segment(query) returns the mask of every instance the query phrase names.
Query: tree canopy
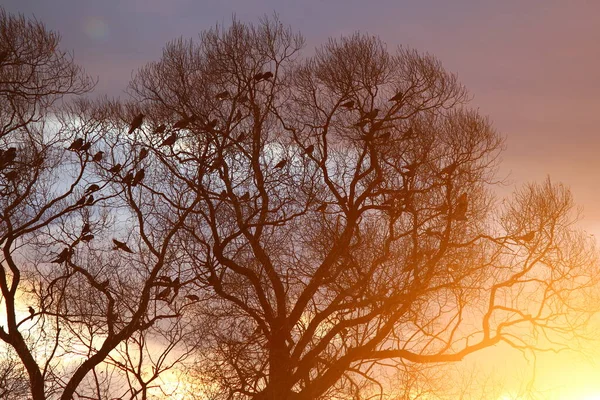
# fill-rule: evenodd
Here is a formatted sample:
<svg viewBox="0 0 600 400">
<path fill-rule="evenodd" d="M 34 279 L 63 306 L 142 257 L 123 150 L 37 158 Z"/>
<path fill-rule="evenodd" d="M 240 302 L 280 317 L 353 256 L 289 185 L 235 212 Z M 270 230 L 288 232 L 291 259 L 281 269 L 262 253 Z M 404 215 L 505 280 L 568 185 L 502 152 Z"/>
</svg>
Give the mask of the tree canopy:
<svg viewBox="0 0 600 400">
<path fill-rule="evenodd" d="M 303 37 L 271 17 L 253 25 L 237 21 L 203 32 L 197 40 L 176 40 L 167 44 L 161 59 L 141 67 L 130 82 L 128 100 L 86 99 L 94 84 L 58 46 L 58 36 L 37 23 L 0 13 L 0 189 L 2 193 L 0 213 L 2 341 L 15 351 L 27 374 L 33 400 L 116 397 L 138 399 L 184 392 L 183 386 L 170 390 L 165 375 L 179 370 L 193 377 L 190 398 L 231 399 L 362 399 L 379 392 L 398 399 L 402 390 L 385 384 L 386 374 L 460 360 L 471 353 L 502 343 L 524 352 L 566 348 L 578 338 L 597 305 L 598 269 L 593 241 L 577 229 L 573 199 L 567 187 L 547 181 L 525 186 L 508 199 L 497 199 L 495 188 L 502 184 L 495 172 L 504 141 L 484 115 L 470 107 L 467 89 L 432 56 L 404 48 L 389 50 L 379 38 L 358 34 L 331 40 L 308 56 L 302 55 Z M 407 400 L 415 395 L 404 389 Z"/>
</svg>

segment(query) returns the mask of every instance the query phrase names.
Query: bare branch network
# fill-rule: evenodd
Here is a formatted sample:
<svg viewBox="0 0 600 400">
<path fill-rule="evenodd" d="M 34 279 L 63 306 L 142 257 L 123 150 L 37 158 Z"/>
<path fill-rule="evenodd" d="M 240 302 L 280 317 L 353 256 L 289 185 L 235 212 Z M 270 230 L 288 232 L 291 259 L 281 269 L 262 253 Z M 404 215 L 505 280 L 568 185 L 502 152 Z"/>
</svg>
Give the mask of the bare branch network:
<svg viewBox="0 0 600 400">
<path fill-rule="evenodd" d="M 568 188 L 548 181 L 519 189 L 511 199 L 495 199 L 496 169 L 503 141 L 485 117 L 469 107 L 467 91 L 434 57 L 403 48 L 390 52 L 378 38 L 357 34 L 327 42 L 310 57 L 302 56 L 303 38 L 271 17 L 253 26 L 235 21 L 202 33 L 197 41 L 179 39 L 166 45 L 162 58 L 141 68 L 128 86 L 129 100 L 86 99 L 95 85 L 58 45 L 58 35 L 45 29 L 42 23 L 0 11 L 0 308 L 0 340 L 12 353 L 0 367 L 0 397 L 7 386 L 33 400 L 182 398 L 240 400 L 418 398 L 426 366 L 457 361 L 472 353 L 502 343 L 522 351 L 560 351 L 576 344 L 597 305 L 598 271 L 594 243 L 574 226 L 577 217 Z M 405 376 L 389 383 L 389 373 Z"/>
</svg>

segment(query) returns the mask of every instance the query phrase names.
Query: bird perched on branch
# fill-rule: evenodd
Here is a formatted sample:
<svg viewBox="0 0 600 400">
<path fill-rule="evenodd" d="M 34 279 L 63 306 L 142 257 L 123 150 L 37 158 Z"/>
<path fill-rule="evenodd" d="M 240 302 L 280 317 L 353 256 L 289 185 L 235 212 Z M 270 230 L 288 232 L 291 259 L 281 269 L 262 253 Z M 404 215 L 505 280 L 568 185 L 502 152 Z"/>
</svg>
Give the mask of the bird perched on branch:
<svg viewBox="0 0 600 400">
<path fill-rule="evenodd" d="M 452 218 L 458 221 L 466 221 L 467 219 L 466 214 L 468 207 L 468 197 L 466 193 L 462 193 L 457 200 L 457 203 L 453 215 L 452 213 Z"/>
<path fill-rule="evenodd" d="M 144 114 L 140 113 L 133 119 L 130 125 L 130 127 L 128 131 L 128 134 L 130 134 L 140 127 L 142 125 L 144 117 L 145 117 Z"/>
<path fill-rule="evenodd" d="M 82 152 L 87 152 L 91 147 L 91 142 L 87 142 L 83 144 L 79 150 Z"/>
<path fill-rule="evenodd" d="M 136 173 L 132 181 L 131 182 L 131 186 L 135 186 L 141 182 L 144 178 L 145 176 L 145 172 L 143 168 Z"/>
<path fill-rule="evenodd" d="M 399 102 L 403 100 L 404 95 L 401 91 L 399 92 L 391 98 L 390 99 L 389 101 L 394 102 Z"/>
<path fill-rule="evenodd" d="M 67 247 L 66 247 L 59 253 L 55 259 L 50 262 L 54 263 L 61 264 L 67 261 L 69 257 L 71 254 L 71 249 Z"/>
<path fill-rule="evenodd" d="M 230 93 L 226 90 L 224 91 L 219 93 L 215 95 L 215 98 L 220 101 L 224 100 L 230 97 Z"/>
<path fill-rule="evenodd" d="M 76 151 L 80 150 L 84 143 L 84 139 L 82 138 L 76 138 L 67 149 L 72 151 Z"/>
<path fill-rule="evenodd" d="M 104 152 L 103 151 L 99 151 L 93 156 L 92 161 L 97 162 L 101 161 L 103 157 Z"/>
<path fill-rule="evenodd" d="M 170 146 L 174 145 L 177 139 L 177 134 L 175 133 L 173 133 L 163 141 L 159 146 L 160 147 L 166 146 Z"/>
<path fill-rule="evenodd" d="M 134 253 L 128 246 L 127 244 L 118 240 L 113 238 L 113 242 L 115 246 L 114 245 L 113 250 L 121 250 L 130 253 Z"/>
<path fill-rule="evenodd" d="M 157 127 L 156 128 L 153 133 L 156 134 L 160 134 L 164 133 L 166 129 L 166 125 L 164 124 L 162 124 Z"/>
<path fill-rule="evenodd" d="M 144 148 L 142 148 L 139 153 L 138 156 L 138 161 L 140 161 L 147 157 L 148 153 L 148 149 Z"/>
<path fill-rule="evenodd" d="M 108 170 L 108 172 L 116 174 L 120 172 L 122 168 L 122 165 L 119 163 L 116 164 Z"/>
<path fill-rule="evenodd" d="M 184 297 L 192 301 L 199 301 L 199 297 L 197 295 L 191 294 L 189 294 Z"/>
<path fill-rule="evenodd" d="M 250 199 L 250 195 L 249 192 L 245 192 L 240 198 L 241 201 L 247 201 Z"/>
<path fill-rule="evenodd" d="M 287 159 L 283 159 L 277 163 L 274 167 L 276 169 L 280 169 L 284 167 L 287 163 Z"/>
<path fill-rule="evenodd" d="M 125 176 L 122 181 L 124 184 L 129 185 L 131 184 L 134 178 L 134 176 L 133 172 L 129 171 Z"/>
<path fill-rule="evenodd" d="M 15 161 L 17 153 L 17 151 L 15 147 L 11 147 L 6 150 L 2 151 L 1 149 L 0 152 L 0 169 L 4 169 L 6 167 L 10 165 Z"/>
<path fill-rule="evenodd" d="M 351 100 L 346 102 L 345 102 L 339 105 L 344 108 L 351 109 L 354 107 L 355 102 Z"/>
<path fill-rule="evenodd" d="M 535 231 L 530 231 L 523 235 L 516 237 L 517 240 L 521 241 L 528 242 L 532 241 L 535 237 L 536 233 Z"/>
<path fill-rule="evenodd" d="M 309 145 L 305 150 L 305 153 L 308 155 L 312 155 L 313 151 L 314 153 L 315 146 L 313 144 Z"/>
<path fill-rule="evenodd" d="M 30 313 L 30 318 L 33 318 L 35 313 L 35 311 L 33 307 L 29 306 L 28 309 L 29 315 Z"/>
<path fill-rule="evenodd" d="M 92 193 L 98 191 L 100 189 L 99 185 L 95 184 L 93 184 L 89 186 L 84 192 L 86 194 Z"/>
</svg>

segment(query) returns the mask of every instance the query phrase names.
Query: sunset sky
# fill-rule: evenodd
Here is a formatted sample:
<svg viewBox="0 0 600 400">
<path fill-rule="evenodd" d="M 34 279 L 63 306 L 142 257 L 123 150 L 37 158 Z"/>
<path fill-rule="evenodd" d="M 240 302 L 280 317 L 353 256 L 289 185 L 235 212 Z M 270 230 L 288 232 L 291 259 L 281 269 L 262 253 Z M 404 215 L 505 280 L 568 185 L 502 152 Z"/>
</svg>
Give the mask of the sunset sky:
<svg viewBox="0 0 600 400">
<path fill-rule="evenodd" d="M 473 105 L 492 120 L 495 127 L 507 140 L 500 173 L 509 178 L 509 189 L 529 181 L 539 181 L 548 176 L 571 187 L 577 204 L 583 207 L 582 227 L 600 238 L 600 179 L 596 176 L 600 168 L 600 115 L 598 95 L 600 87 L 600 1 L 570 0 L 453 0 L 374 0 L 368 1 L 346 0 L 128 0 L 79 1 L 71 0 L 3 0 L 2 4 L 8 12 L 34 16 L 48 27 L 61 33 L 63 47 L 74 51 L 76 61 L 100 81 L 95 93 L 121 97 L 134 71 L 148 62 L 158 59 L 166 42 L 177 37 L 196 37 L 199 32 L 220 23 L 228 24 L 233 14 L 244 22 L 255 22 L 265 14 L 278 13 L 282 21 L 306 36 L 308 52 L 328 38 L 360 31 L 380 36 L 390 49 L 403 45 L 436 55 L 449 71 L 456 72 L 473 97 Z M 571 357 L 543 357 L 538 360 L 540 388 L 548 390 L 542 399 L 600 400 L 600 366 Z M 492 349 L 493 359 L 501 359 L 502 354 Z M 515 366 L 509 363 L 501 367 L 508 371 Z"/>
</svg>

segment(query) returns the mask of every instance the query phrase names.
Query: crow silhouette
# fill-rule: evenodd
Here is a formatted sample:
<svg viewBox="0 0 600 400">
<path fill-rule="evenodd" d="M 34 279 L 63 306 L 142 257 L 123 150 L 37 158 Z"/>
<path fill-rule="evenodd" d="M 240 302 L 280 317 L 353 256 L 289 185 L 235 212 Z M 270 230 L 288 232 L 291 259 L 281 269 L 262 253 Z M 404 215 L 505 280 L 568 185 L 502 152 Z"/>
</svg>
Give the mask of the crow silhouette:
<svg viewBox="0 0 600 400">
<path fill-rule="evenodd" d="M 17 151 L 15 147 L 11 147 L 6 150 L 1 152 L 0 155 L 0 169 L 3 169 L 13 163 L 16 158 L 17 152 Z"/>
<path fill-rule="evenodd" d="M 144 117 L 145 117 L 144 114 L 140 113 L 132 120 L 128 133 L 129 134 L 130 134 L 140 127 L 142 125 Z"/>
<path fill-rule="evenodd" d="M 277 163 L 274 167 L 276 169 L 280 169 L 284 167 L 287 163 L 287 159 L 283 159 Z"/>
<path fill-rule="evenodd" d="M 317 208 L 316 209 L 317 212 L 322 212 L 326 211 L 327 205 L 326 203 L 323 203 Z"/>
<path fill-rule="evenodd" d="M 244 201 L 248 201 L 250 199 L 250 195 L 249 192 L 245 192 L 240 198 L 240 200 Z"/>
<path fill-rule="evenodd" d="M 226 99 L 230 97 L 230 93 L 229 92 L 225 90 L 225 91 L 219 93 L 215 95 L 215 97 L 216 99 L 221 101 Z"/>
<path fill-rule="evenodd" d="M 86 142 L 81 146 L 79 150 L 83 152 L 87 152 L 91 147 L 91 142 Z"/>
<path fill-rule="evenodd" d="M 93 204 L 94 200 L 94 196 L 92 195 L 90 195 L 87 199 L 85 204 L 88 205 L 89 205 Z"/>
<path fill-rule="evenodd" d="M 99 190 L 100 188 L 97 184 L 93 184 L 89 186 L 84 192 L 86 194 L 92 193 Z"/>
<path fill-rule="evenodd" d="M 312 155 L 313 151 L 314 153 L 315 146 L 311 144 L 312 145 L 310 145 L 305 149 L 305 153 L 309 155 Z"/>
<path fill-rule="evenodd" d="M 340 105 L 340 106 L 348 109 L 352 109 L 354 106 L 355 102 L 351 100 L 346 102 L 345 102 Z"/>
<path fill-rule="evenodd" d="M 198 296 L 193 294 L 189 294 L 184 297 L 192 301 L 199 301 L 199 297 Z"/>
<path fill-rule="evenodd" d="M 399 102 L 403 100 L 404 95 L 401 91 L 399 92 L 391 98 L 390 99 L 389 101 L 394 102 Z"/>
<path fill-rule="evenodd" d="M 167 288 L 158 293 L 156 299 L 161 300 L 167 300 L 171 292 L 171 288 L 169 287 L 167 287 Z"/>
<path fill-rule="evenodd" d="M 521 236 L 518 236 L 516 239 L 521 241 L 528 242 L 532 241 L 535 237 L 536 234 L 535 231 L 531 231 Z"/>
<path fill-rule="evenodd" d="M 141 182 L 143 180 L 145 176 L 145 172 L 143 168 L 136 173 L 131 183 L 131 186 L 135 186 Z"/>
<path fill-rule="evenodd" d="M 81 235 L 84 235 L 91 232 L 91 228 L 89 223 L 85 223 L 82 228 Z"/>
<path fill-rule="evenodd" d="M 67 261 L 70 255 L 71 251 L 68 247 L 66 248 L 65 248 L 59 253 L 55 259 L 50 262 L 54 263 L 61 264 Z"/>
<path fill-rule="evenodd" d="M 76 206 L 80 206 L 85 204 L 87 196 L 84 195 L 84 196 L 79 199 L 75 204 Z"/>
<path fill-rule="evenodd" d="M 159 146 L 160 147 L 166 146 L 170 146 L 174 145 L 177 139 L 177 137 L 176 133 L 173 133 L 163 141 Z"/>
<path fill-rule="evenodd" d="M 116 164 L 108 170 L 108 172 L 116 174 L 120 172 L 122 168 L 122 166 L 119 162 L 118 164 Z"/>
<path fill-rule="evenodd" d="M 99 151 L 93 156 L 92 161 L 97 162 L 101 161 L 103 157 L 104 152 L 103 151 Z"/>
<path fill-rule="evenodd" d="M 138 156 L 138 161 L 140 161 L 147 157 L 148 153 L 149 153 L 147 148 L 142 148 L 139 153 Z"/>
<path fill-rule="evenodd" d="M 85 242 L 88 242 L 92 240 L 93 238 L 94 240 L 94 235 L 90 234 L 86 235 L 85 235 L 81 237 L 81 240 Z"/>
<path fill-rule="evenodd" d="M 29 315 L 30 313 L 30 318 L 33 318 L 35 313 L 35 311 L 33 307 L 29 306 L 28 309 Z"/>
<path fill-rule="evenodd" d="M 128 246 L 127 244 L 118 240 L 113 238 L 113 242 L 115 246 L 114 245 L 113 250 L 121 250 L 130 253 L 134 253 Z"/>
<path fill-rule="evenodd" d="M 155 134 L 160 134 L 164 133 L 166 129 L 166 125 L 164 124 L 162 124 L 158 126 L 154 131 Z"/>
<path fill-rule="evenodd" d="M 274 76 L 272 72 L 270 71 L 268 71 L 262 74 L 262 79 L 264 80 L 268 80 L 272 78 Z"/>
<path fill-rule="evenodd" d="M 82 138 L 76 138 L 67 149 L 72 151 L 76 151 L 80 150 L 84 143 L 84 139 Z"/>
<path fill-rule="evenodd" d="M 183 118 L 179 120 L 173 125 L 174 130 L 175 129 L 183 129 L 187 127 L 192 121 L 192 118 Z"/>
<path fill-rule="evenodd" d="M 457 204 L 455 208 L 453 215 L 452 213 L 452 218 L 458 221 L 463 221 L 467 220 L 466 214 L 468 207 L 468 197 L 466 193 L 462 193 L 457 200 Z"/>
<path fill-rule="evenodd" d="M 15 181 L 19 174 L 17 170 L 13 170 L 4 174 L 6 179 L 9 181 Z"/>
<path fill-rule="evenodd" d="M 130 185 L 132 182 L 134 178 L 134 175 L 131 171 L 127 173 L 125 177 L 124 177 L 122 182 L 128 185 Z"/>
</svg>

